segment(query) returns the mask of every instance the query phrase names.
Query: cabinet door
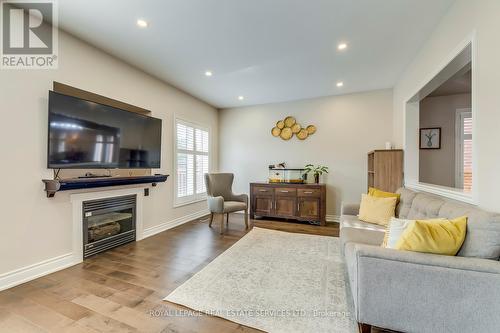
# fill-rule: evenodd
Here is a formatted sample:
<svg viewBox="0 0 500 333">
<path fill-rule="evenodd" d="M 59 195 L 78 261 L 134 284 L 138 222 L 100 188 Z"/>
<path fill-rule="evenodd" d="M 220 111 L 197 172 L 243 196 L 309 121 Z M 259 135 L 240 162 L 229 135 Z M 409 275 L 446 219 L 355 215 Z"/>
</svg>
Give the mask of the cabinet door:
<svg viewBox="0 0 500 333">
<path fill-rule="evenodd" d="M 390 151 L 375 152 L 374 159 L 374 165 L 373 186 L 384 191 L 394 192 L 403 185 L 403 151 L 392 150 Z"/>
<path fill-rule="evenodd" d="M 299 198 L 298 205 L 298 209 L 297 216 L 304 219 L 314 220 L 316 221 L 320 220 L 320 199 L 311 197 L 303 197 Z"/>
<path fill-rule="evenodd" d="M 295 217 L 296 203 L 296 198 L 294 197 L 290 197 L 282 196 L 284 197 L 276 196 L 275 199 L 275 207 L 274 214 L 277 216 L 284 217 L 288 217 L 292 218 Z"/>
<path fill-rule="evenodd" d="M 254 213 L 255 215 L 259 215 L 266 216 L 273 215 L 273 197 L 271 196 L 255 196 L 253 205 L 254 209 Z"/>
</svg>

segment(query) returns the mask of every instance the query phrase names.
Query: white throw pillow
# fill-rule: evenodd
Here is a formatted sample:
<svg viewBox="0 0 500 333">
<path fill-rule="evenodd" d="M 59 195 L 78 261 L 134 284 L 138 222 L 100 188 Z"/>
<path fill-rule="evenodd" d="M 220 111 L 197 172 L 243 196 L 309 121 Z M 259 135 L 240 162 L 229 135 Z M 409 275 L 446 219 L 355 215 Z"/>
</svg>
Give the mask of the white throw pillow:
<svg viewBox="0 0 500 333">
<path fill-rule="evenodd" d="M 385 238 L 384 243 L 385 241 L 385 247 L 388 248 L 394 249 L 397 242 L 408 225 L 410 225 L 415 220 L 401 219 L 392 217 L 387 227 L 386 232 Z"/>
</svg>

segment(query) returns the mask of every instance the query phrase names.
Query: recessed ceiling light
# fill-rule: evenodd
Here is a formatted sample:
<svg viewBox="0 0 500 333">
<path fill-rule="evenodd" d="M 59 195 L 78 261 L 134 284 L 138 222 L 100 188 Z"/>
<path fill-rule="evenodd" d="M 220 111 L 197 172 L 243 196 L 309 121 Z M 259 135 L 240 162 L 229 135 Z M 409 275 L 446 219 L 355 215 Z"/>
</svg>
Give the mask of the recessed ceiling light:
<svg viewBox="0 0 500 333">
<path fill-rule="evenodd" d="M 343 85 L 343 82 L 337 82 L 336 85 L 338 87 L 343 87 L 344 83 Z"/>
<path fill-rule="evenodd" d="M 347 44 L 345 43 L 339 43 L 337 47 L 338 50 L 343 50 L 347 48 Z"/>
<path fill-rule="evenodd" d="M 148 26 L 148 22 L 142 19 L 138 19 L 136 23 L 137 25 L 138 26 L 142 28 L 146 28 Z"/>
<path fill-rule="evenodd" d="M 241 100 L 239 101 L 244 100 L 244 96 L 240 96 L 242 95 L 238 96 L 238 100 Z"/>
<path fill-rule="evenodd" d="M 210 77 L 214 74 L 210 71 L 206 71 L 205 74 L 205 76 Z"/>
</svg>

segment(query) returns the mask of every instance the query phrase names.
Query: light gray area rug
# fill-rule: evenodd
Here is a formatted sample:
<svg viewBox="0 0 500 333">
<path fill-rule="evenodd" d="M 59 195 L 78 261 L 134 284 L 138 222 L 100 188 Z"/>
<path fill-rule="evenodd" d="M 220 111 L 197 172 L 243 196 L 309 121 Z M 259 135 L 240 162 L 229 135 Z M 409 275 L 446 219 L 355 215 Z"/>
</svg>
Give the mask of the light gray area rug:
<svg viewBox="0 0 500 333">
<path fill-rule="evenodd" d="M 351 298 L 345 272 L 345 267 L 340 255 L 338 238 L 332 237 L 298 234 L 258 228 L 254 229 L 165 298 L 166 301 L 176 303 L 204 313 L 221 317 L 237 323 L 270 332 L 358 332 L 352 311 Z"/>
</svg>

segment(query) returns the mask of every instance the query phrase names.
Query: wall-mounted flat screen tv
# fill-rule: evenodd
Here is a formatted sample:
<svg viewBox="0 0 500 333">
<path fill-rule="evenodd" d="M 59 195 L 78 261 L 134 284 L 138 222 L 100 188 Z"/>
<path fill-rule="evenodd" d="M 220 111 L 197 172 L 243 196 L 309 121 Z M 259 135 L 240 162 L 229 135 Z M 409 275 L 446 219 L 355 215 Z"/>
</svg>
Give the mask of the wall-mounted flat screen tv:
<svg viewBox="0 0 500 333">
<path fill-rule="evenodd" d="M 161 139 L 162 121 L 159 119 L 66 95 L 50 91 L 49 96 L 48 141 L 48 168 L 58 169 L 69 168 L 79 169 L 110 168 L 160 168 L 161 150 Z"/>
</svg>

